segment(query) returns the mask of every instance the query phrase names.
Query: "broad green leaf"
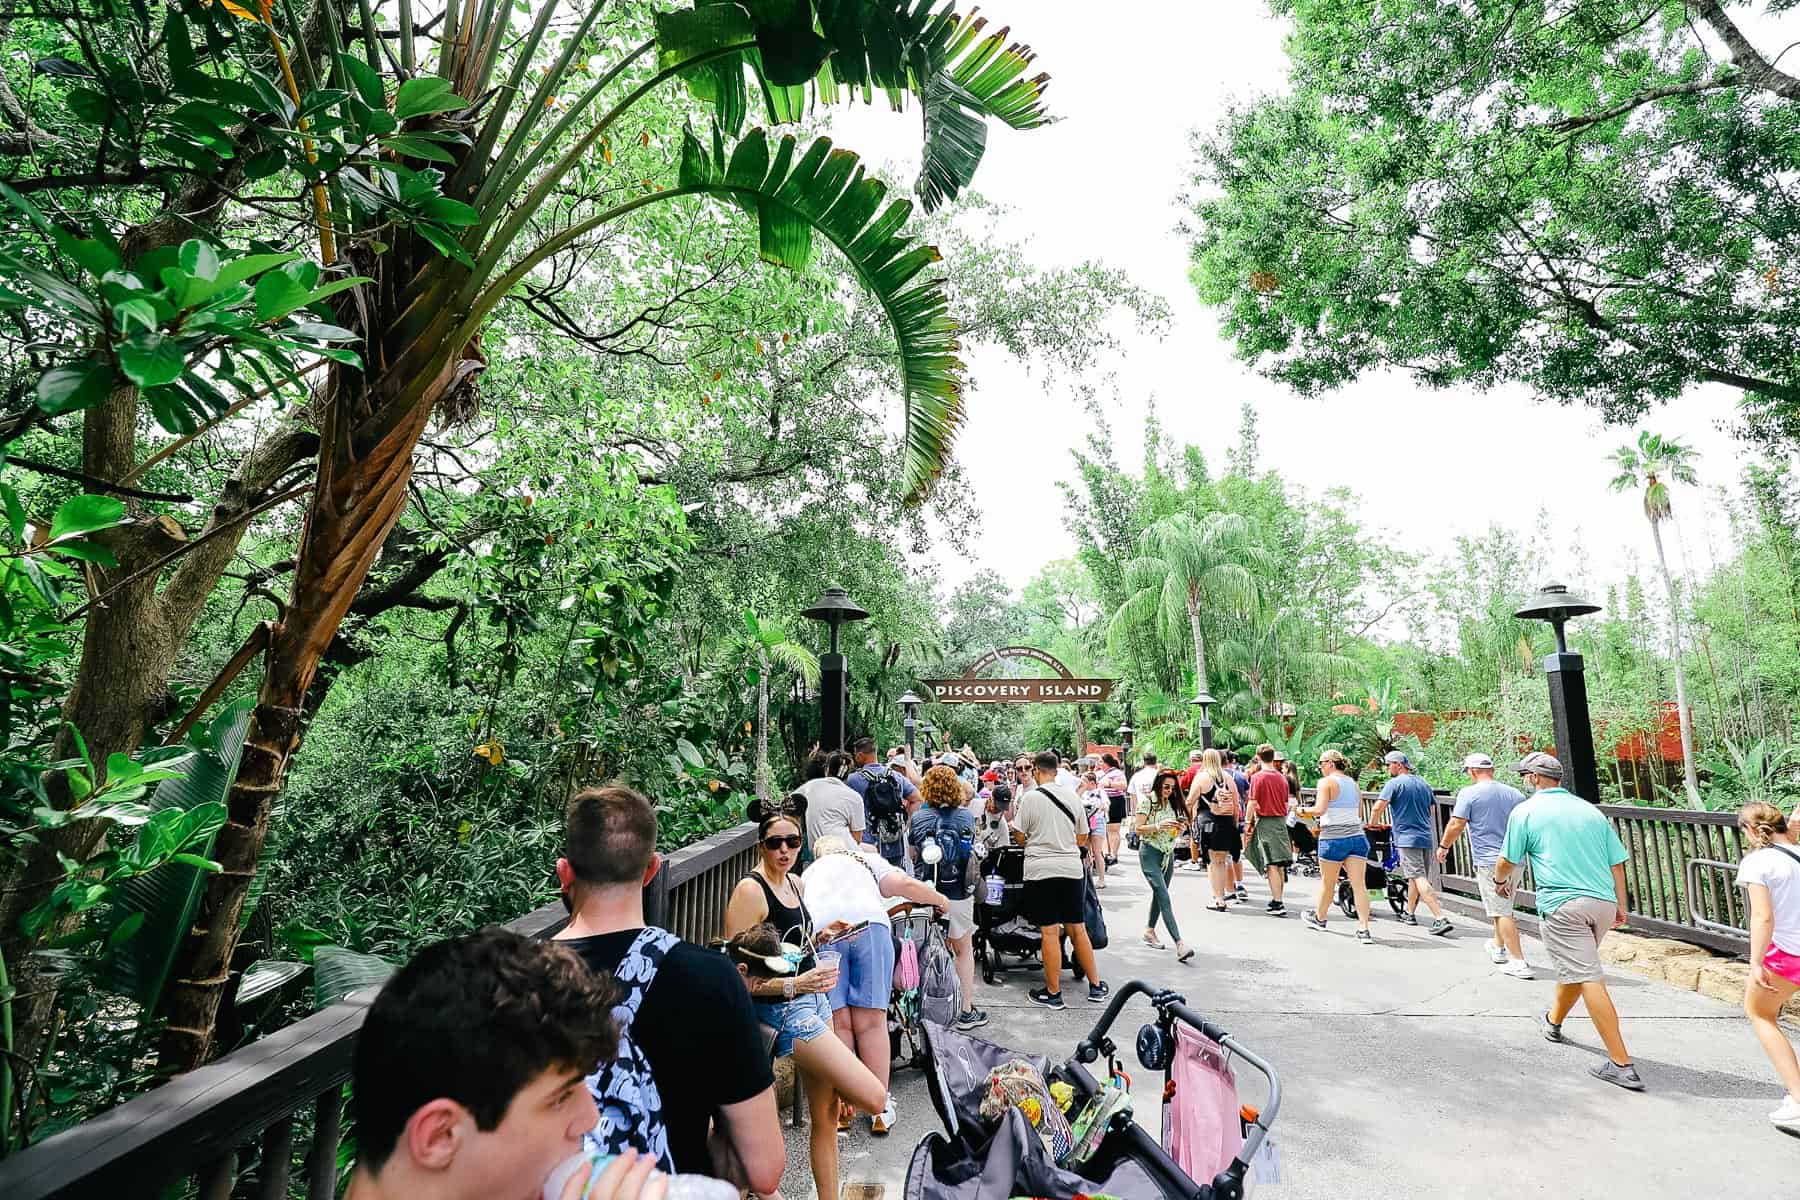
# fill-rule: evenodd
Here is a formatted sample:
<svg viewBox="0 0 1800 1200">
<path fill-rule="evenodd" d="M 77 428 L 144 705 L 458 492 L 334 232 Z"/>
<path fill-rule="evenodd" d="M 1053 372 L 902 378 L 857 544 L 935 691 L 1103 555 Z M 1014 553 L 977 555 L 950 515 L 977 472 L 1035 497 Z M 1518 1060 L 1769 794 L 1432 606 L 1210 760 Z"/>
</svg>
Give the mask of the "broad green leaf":
<svg viewBox="0 0 1800 1200">
<path fill-rule="evenodd" d="M 178 339 L 153 331 L 139 334 L 118 345 L 119 369 L 134 383 L 143 388 L 156 387 L 171 383 L 180 377 L 186 367 L 186 356 Z"/>
<path fill-rule="evenodd" d="M 449 80 L 434 75 L 414 77 L 402 83 L 395 97 L 393 113 L 398 120 L 404 121 L 417 116 L 466 108 L 467 102 L 453 94 Z"/>
<path fill-rule="evenodd" d="M 136 935 L 107 958 L 108 986 L 152 1009 L 160 996 L 205 884 L 207 870 L 191 863 L 175 860 L 118 885 L 113 908 L 121 923 L 135 913 L 146 917 Z M 224 802 L 237 773 L 251 712 L 247 705 L 240 708 L 214 754 L 197 753 L 187 760 L 182 775 L 160 783 L 149 801 L 154 810 L 196 815 L 198 821 L 187 826 L 190 835 L 198 830 L 201 835 L 179 851 L 205 860 L 226 817 Z"/>
<path fill-rule="evenodd" d="M 414 229 L 442 254 L 464 265 L 474 267 L 473 260 L 449 230 L 428 221 L 422 221 L 414 224 Z"/>
<path fill-rule="evenodd" d="M 353 54 L 339 53 L 338 60 L 363 102 L 372 110 L 384 110 L 387 106 L 385 90 L 381 77 L 365 60 Z M 447 88 L 448 81 L 442 81 Z"/>
<path fill-rule="evenodd" d="M 52 520 L 50 535 L 52 541 L 67 537 L 72 537 L 116 526 L 123 518 L 125 510 L 122 501 L 112 497 L 83 494 L 71 498 L 59 506 Z"/>
<path fill-rule="evenodd" d="M 343 1001 L 353 993 L 380 987 L 394 972 L 394 965 L 375 956 L 351 951 L 338 945 L 322 944 L 314 947 L 312 960 L 315 976 L 315 1003 L 320 1010 Z"/>
<path fill-rule="evenodd" d="M 60 556 L 91 562 L 109 569 L 116 568 L 118 564 L 115 555 L 104 546 L 83 540 L 77 540 L 49 547 L 51 552 Z"/>
<path fill-rule="evenodd" d="M 4 482 L 0 482 L 0 499 L 4 504 L 5 518 L 14 543 L 22 542 L 26 525 L 28 519 L 15 489 Z"/>
<path fill-rule="evenodd" d="M 811 82 L 824 64 L 831 51 L 831 44 L 814 29 L 812 0 L 739 0 L 751 15 L 764 77 L 771 87 L 780 88 L 805 85 Z"/>
<path fill-rule="evenodd" d="M 267 321 L 277 319 L 309 303 L 310 287 L 285 269 L 269 271 L 261 275 L 255 286 L 255 314 L 258 321 Z"/>
<path fill-rule="evenodd" d="M 130 336 L 134 327 L 145 332 L 156 331 L 160 324 L 156 307 L 149 299 L 134 298 L 118 302 L 112 307 L 119 333 L 123 336 Z"/>
<path fill-rule="evenodd" d="M 198 279 L 210 282 L 215 281 L 221 265 L 216 251 L 208 242 L 198 238 L 185 241 L 178 250 L 178 264 L 182 270 Z"/>
<path fill-rule="evenodd" d="M 36 390 L 36 403 L 44 412 L 55 415 L 88 408 L 103 402 L 114 385 L 113 367 L 107 362 L 85 361 L 53 368 L 43 374 Z"/>
<path fill-rule="evenodd" d="M 232 259 L 224 263 L 217 272 L 216 283 L 222 289 L 244 282 L 263 272 L 299 259 L 300 255 L 292 252 L 251 254 Z"/>
<path fill-rule="evenodd" d="M 413 133 L 394 133 L 380 139 L 383 147 L 403 156 L 434 162 L 452 164 L 457 160 L 439 144 L 432 140 Z"/>
</svg>

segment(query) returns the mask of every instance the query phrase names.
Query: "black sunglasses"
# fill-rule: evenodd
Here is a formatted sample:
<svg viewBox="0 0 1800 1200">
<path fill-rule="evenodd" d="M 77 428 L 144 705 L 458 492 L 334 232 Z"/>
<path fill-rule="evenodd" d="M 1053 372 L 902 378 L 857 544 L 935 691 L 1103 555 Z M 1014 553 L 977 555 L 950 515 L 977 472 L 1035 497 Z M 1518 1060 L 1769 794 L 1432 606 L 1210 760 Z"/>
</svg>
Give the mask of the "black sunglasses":
<svg viewBox="0 0 1800 1200">
<path fill-rule="evenodd" d="M 797 834 L 787 836 L 771 836 L 764 839 L 762 843 L 763 847 L 772 852 L 784 848 L 797 851 L 803 844 L 803 838 Z"/>
</svg>

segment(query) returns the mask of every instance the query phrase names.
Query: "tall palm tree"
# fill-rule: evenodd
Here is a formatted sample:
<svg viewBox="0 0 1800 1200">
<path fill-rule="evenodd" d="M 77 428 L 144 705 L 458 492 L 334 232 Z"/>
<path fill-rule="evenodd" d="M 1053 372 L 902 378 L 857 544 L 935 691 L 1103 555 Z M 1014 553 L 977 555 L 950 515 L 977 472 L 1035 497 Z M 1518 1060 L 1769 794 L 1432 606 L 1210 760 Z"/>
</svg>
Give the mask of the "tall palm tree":
<svg viewBox="0 0 1800 1200">
<path fill-rule="evenodd" d="M 1240 615 L 1254 607 L 1260 591 L 1250 566 L 1267 566 L 1264 551 L 1245 542 L 1249 524 L 1237 514 L 1213 513 L 1196 516 L 1181 511 L 1156 521 L 1139 536 L 1137 557 L 1126 564 L 1127 600 L 1114 615 L 1108 635 L 1122 641 L 1135 630 L 1149 629 L 1165 648 L 1191 644 L 1196 679 L 1205 687 L 1210 683 L 1203 615 L 1209 607 Z"/>
<path fill-rule="evenodd" d="M 263 674 L 214 876 L 162 1002 L 161 1067 L 185 1071 L 208 1057 L 245 901 L 268 830 L 273 801 L 304 735 L 304 699 L 320 661 L 405 505 L 416 445 L 434 414 L 463 406 L 486 361 L 481 334 L 494 309 L 542 265 L 644 207 L 694 197 L 733 203 L 758 222 L 764 259 L 795 269 L 809 264 L 817 237 L 830 241 L 893 326 L 905 401 L 904 482 L 910 498 L 922 497 L 944 466 L 961 413 L 963 366 L 945 284 L 926 270 L 941 256 L 905 234 L 913 205 L 868 176 L 856 156 L 819 137 L 808 145 L 743 128 L 755 95 L 774 125 L 799 121 L 811 100 L 917 96 L 926 140 L 920 195 L 929 208 L 967 184 L 984 151 L 986 118 L 1024 129 L 1042 124 L 1045 75 L 1029 76 L 1032 53 L 936 0 L 702 0 L 657 11 L 654 34 L 595 77 L 584 73 L 605 3 L 566 6 L 574 29 L 548 38 L 563 0 L 528 6 L 488 0 L 446 0 L 436 64 L 414 45 L 414 0 L 398 0 L 398 45 L 384 49 L 365 16 L 362 45 L 319 60 L 298 54 L 294 66 L 356 136 L 383 137 L 388 159 L 347 163 L 312 183 L 335 194 L 316 216 L 323 266 L 352 268 L 355 291 L 334 295 L 338 324 L 358 335 L 361 356 L 334 361 L 312 407 L 320 416 L 318 465 L 285 611 L 236 662 L 263 651 Z M 607 134 L 643 99 L 678 79 L 713 107 L 711 131 L 686 131 L 675 179 L 643 181 L 612 207 L 566 216 L 555 209 L 568 179 L 608 170 Z M 266 3 L 226 9 L 297 46 L 305 39 Z M 354 23 L 345 0 L 320 0 L 330 34 Z M 419 210 L 399 225 L 385 187 Z M 388 55 L 397 55 L 399 86 L 389 95 Z"/>
<path fill-rule="evenodd" d="M 810 687 L 817 687 L 820 679 L 819 659 L 809 648 L 795 641 L 784 627 L 776 623 L 759 619 L 754 612 L 745 611 L 745 630 L 727 647 L 727 655 L 735 661 L 746 655 L 753 657 L 757 676 L 756 764 L 755 773 L 758 800 L 767 803 L 771 798 L 768 758 L 768 737 L 770 681 L 771 670 L 778 667 L 798 675 Z"/>
<path fill-rule="evenodd" d="M 1698 483 L 1694 465 L 1699 455 L 1693 449 L 1677 441 L 1646 431 L 1639 433 L 1636 444 L 1618 447 L 1611 457 L 1619 472 L 1609 484 L 1616 493 L 1643 487 L 1643 508 L 1652 530 L 1658 564 L 1670 607 L 1674 672 L 1686 794 L 1691 808 L 1705 809 L 1698 786 L 1690 712 L 1688 705 L 1680 604 L 1666 559 L 1661 533 L 1661 523 L 1673 517 L 1668 479 L 1690 485 Z"/>
</svg>

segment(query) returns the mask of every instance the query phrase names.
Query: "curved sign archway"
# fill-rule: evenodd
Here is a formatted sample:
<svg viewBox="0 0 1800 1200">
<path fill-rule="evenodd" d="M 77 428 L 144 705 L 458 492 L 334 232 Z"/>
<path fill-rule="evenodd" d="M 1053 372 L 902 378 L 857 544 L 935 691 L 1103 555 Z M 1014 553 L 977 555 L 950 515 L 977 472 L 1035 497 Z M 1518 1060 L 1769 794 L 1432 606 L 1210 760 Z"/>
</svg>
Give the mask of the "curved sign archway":
<svg viewBox="0 0 1800 1200">
<path fill-rule="evenodd" d="M 1116 680 L 1076 678 L 1062 662 L 1047 652 L 1033 647 L 1014 646 L 989 651 L 974 662 L 961 678 L 944 680 L 920 680 L 935 702 L 949 704 L 1099 703 L 1108 699 Z M 981 677 L 981 673 L 1003 660 L 1028 660 L 1047 666 L 1057 673 L 1055 678 L 1023 679 L 989 679 Z"/>
</svg>

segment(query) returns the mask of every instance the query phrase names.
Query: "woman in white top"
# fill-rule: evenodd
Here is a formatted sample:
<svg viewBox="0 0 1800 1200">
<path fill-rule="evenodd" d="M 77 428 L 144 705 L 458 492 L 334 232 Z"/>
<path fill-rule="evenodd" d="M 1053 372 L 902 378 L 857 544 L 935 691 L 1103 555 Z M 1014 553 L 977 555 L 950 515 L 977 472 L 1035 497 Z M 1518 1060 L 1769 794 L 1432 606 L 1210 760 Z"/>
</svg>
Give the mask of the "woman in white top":
<svg viewBox="0 0 1800 1200">
<path fill-rule="evenodd" d="M 1754 848 L 1740 863 L 1736 883 L 1746 890 L 1750 904 L 1751 972 L 1746 987 L 1744 1007 L 1755 1034 L 1787 1089 L 1781 1105 L 1769 1115 L 1772 1123 L 1784 1131 L 1800 1134 L 1800 1061 L 1778 1022 L 1781 1009 L 1800 989 L 1800 850 L 1783 814 L 1772 805 L 1751 802 L 1739 812 L 1738 825 Z"/>
</svg>

